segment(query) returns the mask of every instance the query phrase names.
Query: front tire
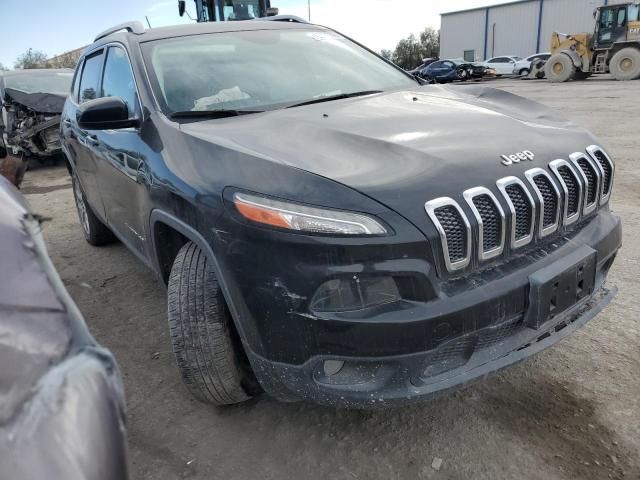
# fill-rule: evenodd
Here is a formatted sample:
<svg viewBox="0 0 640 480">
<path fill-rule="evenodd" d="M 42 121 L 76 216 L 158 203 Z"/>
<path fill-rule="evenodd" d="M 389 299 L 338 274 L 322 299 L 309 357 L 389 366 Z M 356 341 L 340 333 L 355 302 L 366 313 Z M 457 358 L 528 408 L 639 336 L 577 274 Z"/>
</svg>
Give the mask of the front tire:
<svg viewBox="0 0 640 480">
<path fill-rule="evenodd" d="M 257 384 L 254 380 L 238 339 L 234 334 L 231 318 L 216 277 L 209 264 L 206 255 L 194 244 L 190 242 L 182 247 L 174 262 L 168 284 L 168 313 L 171 341 L 177 364 L 184 382 L 191 394 L 200 401 L 218 406 L 238 403 L 248 400 L 257 389 Z"/>
<path fill-rule="evenodd" d="M 566 82 L 573 78 L 576 71 L 576 68 L 568 55 L 562 53 L 558 53 L 551 56 L 545 65 L 545 73 L 547 78 L 552 82 L 557 83 Z"/>
<path fill-rule="evenodd" d="M 525 68 L 523 69 L 521 69 L 519 73 L 519 77 L 520 75 L 521 77 L 529 75 L 530 71 L 529 69 Z"/>
<path fill-rule="evenodd" d="M 75 172 L 72 175 L 72 184 L 75 202 L 79 219 L 85 239 L 90 245 L 97 246 L 103 246 L 115 242 L 116 238 L 109 228 L 104 225 L 101 221 L 94 213 L 86 200 L 86 197 Z"/>
<path fill-rule="evenodd" d="M 623 81 L 634 80 L 640 78 L 640 49 L 629 47 L 621 50 L 612 57 L 609 67 L 611 73 L 616 80 Z"/>
</svg>

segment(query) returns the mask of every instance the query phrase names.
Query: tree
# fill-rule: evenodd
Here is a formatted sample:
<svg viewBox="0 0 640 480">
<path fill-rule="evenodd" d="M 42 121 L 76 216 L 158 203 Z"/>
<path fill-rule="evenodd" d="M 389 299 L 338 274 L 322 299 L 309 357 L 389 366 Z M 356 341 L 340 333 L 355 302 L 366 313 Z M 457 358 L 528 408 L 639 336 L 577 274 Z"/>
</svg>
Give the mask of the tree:
<svg viewBox="0 0 640 480">
<path fill-rule="evenodd" d="M 47 60 L 45 67 L 48 68 L 75 68 L 79 58 L 84 48 L 85 47 L 71 51 L 67 52 L 60 55 L 55 56 Z"/>
<path fill-rule="evenodd" d="M 428 27 L 417 37 L 412 34 L 410 36 L 399 41 L 394 51 L 384 50 L 381 53 L 382 56 L 391 60 L 399 66 L 405 69 L 411 69 L 420 65 L 423 59 L 428 58 L 438 57 L 440 48 L 440 44 L 439 31 L 432 28 Z"/>
<path fill-rule="evenodd" d="M 0 61 L 0 71 L 8 70 Z"/>
<path fill-rule="evenodd" d="M 29 48 L 28 50 L 19 56 L 16 60 L 14 64 L 14 69 L 25 69 L 42 68 L 46 68 L 47 55 L 40 51 Z"/>
<path fill-rule="evenodd" d="M 384 58 L 388 60 L 391 60 L 393 55 L 393 51 L 387 49 L 383 49 L 382 51 L 381 49 L 380 55 Z"/>
<path fill-rule="evenodd" d="M 421 51 L 424 55 L 423 59 L 424 58 L 435 58 L 439 56 L 440 48 L 440 31 L 432 28 L 426 28 L 419 36 Z"/>
</svg>

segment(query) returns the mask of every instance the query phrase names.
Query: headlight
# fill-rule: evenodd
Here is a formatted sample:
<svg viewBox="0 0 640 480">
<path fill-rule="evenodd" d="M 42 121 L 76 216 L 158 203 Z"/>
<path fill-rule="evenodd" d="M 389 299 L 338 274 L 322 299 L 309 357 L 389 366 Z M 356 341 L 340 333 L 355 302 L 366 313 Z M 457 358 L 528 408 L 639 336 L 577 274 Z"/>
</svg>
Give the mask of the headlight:
<svg viewBox="0 0 640 480">
<path fill-rule="evenodd" d="M 345 235 L 383 235 L 388 233 L 386 229 L 374 219 L 365 215 L 348 212 L 338 211 L 306 206 L 243 193 L 235 193 L 233 197 L 236 208 L 246 219 L 265 225 L 303 232 Z"/>
</svg>

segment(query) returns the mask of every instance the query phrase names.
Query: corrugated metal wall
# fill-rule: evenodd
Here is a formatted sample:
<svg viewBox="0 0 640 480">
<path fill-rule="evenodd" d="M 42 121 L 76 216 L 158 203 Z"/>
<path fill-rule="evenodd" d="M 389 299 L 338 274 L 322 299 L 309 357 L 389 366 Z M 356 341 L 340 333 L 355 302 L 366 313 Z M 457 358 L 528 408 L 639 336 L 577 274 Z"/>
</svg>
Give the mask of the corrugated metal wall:
<svg viewBox="0 0 640 480">
<path fill-rule="evenodd" d="M 525 2 L 517 4 L 507 5 L 500 8 L 493 8 L 489 10 L 489 16 L 487 46 L 487 58 L 499 55 L 517 55 L 524 56 L 523 52 L 534 53 L 536 48 L 537 28 L 539 9 L 539 2 Z"/>
<path fill-rule="evenodd" d="M 538 37 L 538 26 L 540 3 L 543 2 L 542 19 L 540 26 L 540 51 L 549 51 L 551 35 L 554 31 L 566 33 L 592 32 L 594 28 L 593 10 L 597 7 L 605 4 L 605 0 L 526 0 L 519 3 L 514 3 L 450 14 L 446 14 L 441 17 L 441 58 L 454 58 L 463 57 L 465 50 L 475 50 L 478 61 L 484 59 L 485 49 L 485 26 L 486 28 L 486 52 L 487 58 L 500 55 L 516 55 L 524 57 L 536 52 Z M 626 3 L 630 0 L 609 0 L 608 4 Z"/>
<path fill-rule="evenodd" d="M 540 49 L 547 52 L 550 48 L 551 38 L 552 32 L 570 33 L 593 32 L 595 25 L 593 15 L 595 8 L 605 3 L 600 0 L 545 0 L 543 8 L 543 19 L 541 27 L 541 32 Z"/>
<path fill-rule="evenodd" d="M 453 58 L 464 57 L 464 50 L 475 50 L 476 59 L 482 60 L 484 54 L 483 50 L 485 30 L 485 10 L 476 10 L 460 14 L 443 16 L 441 30 L 441 47 L 440 58 Z"/>
</svg>

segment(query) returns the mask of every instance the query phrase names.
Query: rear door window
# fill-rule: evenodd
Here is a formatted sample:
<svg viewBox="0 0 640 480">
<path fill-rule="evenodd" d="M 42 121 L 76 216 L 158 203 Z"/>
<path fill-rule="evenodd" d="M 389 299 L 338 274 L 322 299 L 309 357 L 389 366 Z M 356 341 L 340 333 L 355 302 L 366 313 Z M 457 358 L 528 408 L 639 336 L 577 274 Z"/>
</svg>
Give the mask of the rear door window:
<svg viewBox="0 0 640 480">
<path fill-rule="evenodd" d="M 80 82 L 79 103 L 95 99 L 99 97 L 99 86 L 100 74 L 102 69 L 103 59 L 103 52 L 99 51 L 86 58 L 84 65 Z"/>
</svg>

